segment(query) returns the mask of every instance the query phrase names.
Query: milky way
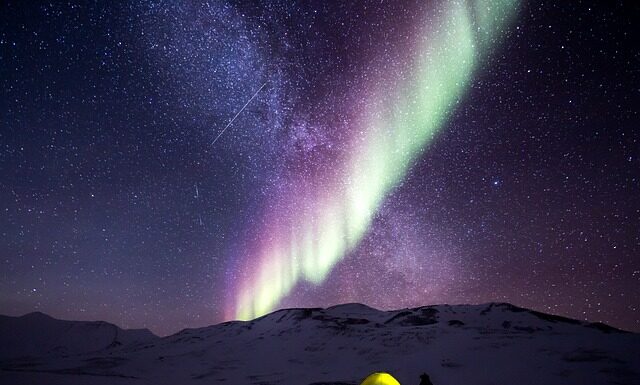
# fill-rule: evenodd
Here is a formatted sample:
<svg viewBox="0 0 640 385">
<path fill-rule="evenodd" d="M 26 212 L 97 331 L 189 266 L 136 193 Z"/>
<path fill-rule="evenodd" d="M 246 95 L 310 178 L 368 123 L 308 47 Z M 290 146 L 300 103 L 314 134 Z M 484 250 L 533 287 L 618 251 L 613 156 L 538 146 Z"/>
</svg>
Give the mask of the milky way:
<svg viewBox="0 0 640 385">
<path fill-rule="evenodd" d="M 637 5 L 576 2 L 553 4 L 506 1 L 360 1 L 351 2 L 211 1 L 142 1 L 129 4 L 4 2 L 0 6 L 0 204 L 0 313 L 19 314 L 39 310 L 61 318 L 107 320 L 125 327 L 148 327 L 161 334 L 238 318 L 251 318 L 277 308 L 360 302 L 383 309 L 438 303 L 470 303 L 504 301 L 548 312 L 640 331 L 640 162 L 638 103 Z"/>
</svg>

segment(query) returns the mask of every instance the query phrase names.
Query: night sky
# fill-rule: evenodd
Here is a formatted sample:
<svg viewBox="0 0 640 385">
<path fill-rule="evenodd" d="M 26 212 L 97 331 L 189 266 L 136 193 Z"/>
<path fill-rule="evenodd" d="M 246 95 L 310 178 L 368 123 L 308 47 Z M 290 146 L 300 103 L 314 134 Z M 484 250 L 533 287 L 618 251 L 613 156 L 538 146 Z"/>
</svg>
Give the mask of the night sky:
<svg viewBox="0 0 640 385">
<path fill-rule="evenodd" d="M 282 307 L 312 307 L 359 301 L 382 310 L 441 303 L 509 302 L 533 309 L 640 331 L 640 52 L 637 44 L 640 7 L 631 2 L 494 2 L 360 1 L 206 1 L 70 2 L 2 1 L 0 10 L 0 312 L 17 316 L 38 310 L 59 318 L 109 321 L 124 327 L 147 327 L 161 335 L 238 318 L 251 318 Z"/>
</svg>

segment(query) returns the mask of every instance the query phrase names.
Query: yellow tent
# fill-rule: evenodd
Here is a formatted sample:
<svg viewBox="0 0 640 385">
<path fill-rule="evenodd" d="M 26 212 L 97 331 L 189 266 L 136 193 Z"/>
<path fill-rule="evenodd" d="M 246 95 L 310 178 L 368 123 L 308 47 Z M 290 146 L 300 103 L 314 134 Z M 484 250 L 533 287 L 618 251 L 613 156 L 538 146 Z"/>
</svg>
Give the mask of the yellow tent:
<svg viewBox="0 0 640 385">
<path fill-rule="evenodd" d="M 401 385 L 394 377 L 387 373 L 377 372 L 372 374 L 365 378 L 361 385 Z"/>
</svg>

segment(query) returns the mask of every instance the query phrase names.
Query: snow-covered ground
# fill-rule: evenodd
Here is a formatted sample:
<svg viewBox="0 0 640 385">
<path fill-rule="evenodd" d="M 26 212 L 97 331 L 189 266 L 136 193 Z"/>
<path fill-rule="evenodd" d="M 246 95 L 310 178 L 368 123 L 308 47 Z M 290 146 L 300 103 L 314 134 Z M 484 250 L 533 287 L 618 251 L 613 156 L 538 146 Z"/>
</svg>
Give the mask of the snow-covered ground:
<svg viewBox="0 0 640 385">
<path fill-rule="evenodd" d="M 230 322 L 198 329 L 188 329 L 166 338 L 157 338 L 147 332 L 116 329 L 119 343 L 107 343 L 106 331 L 116 327 L 105 323 L 87 323 L 55 320 L 42 314 L 0 318 L 1 384 L 357 384 L 373 371 L 388 371 L 403 384 L 418 384 L 421 372 L 427 372 L 435 385 L 456 384 L 640 384 L 640 334 L 622 332 L 600 324 L 590 324 L 527 310 L 507 304 L 461 305 L 443 305 L 393 311 L 380 311 L 358 304 L 347 304 L 324 309 L 294 309 L 280 310 L 250 322 Z M 58 339 L 45 338 L 50 327 L 60 322 L 74 324 L 98 324 L 102 334 L 94 332 L 87 325 L 68 328 Z M 10 336 L 13 327 L 21 332 L 22 343 Z M 14 345 L 4 345 L 5 341 L 13 341 Z M 28 320 L 38 316 L 38 322 Z"/>
</svg>

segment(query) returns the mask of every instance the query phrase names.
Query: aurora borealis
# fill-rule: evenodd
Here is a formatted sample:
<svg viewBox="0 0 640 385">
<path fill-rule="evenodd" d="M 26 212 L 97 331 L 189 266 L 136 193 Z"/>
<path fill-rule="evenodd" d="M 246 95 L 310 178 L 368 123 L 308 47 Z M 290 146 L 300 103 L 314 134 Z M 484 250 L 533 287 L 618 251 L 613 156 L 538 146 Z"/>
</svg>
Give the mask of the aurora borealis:
<svg viewBox="0 0 640 385">
<path fill-rule="evenodd" d="M 570 317 L 605 322 L 624 329 L 640 331 L 640 198 L 640 141 L 638 111 L 637 5 L 624 2 L 614 5 L 592 2 L 543 3 L 502 0 L 293 2 L 276 0 L 145 1 L 135 2 L 4 2 L 0 7 L 0 151 L 0 314 L 18 315 L 38 310 L 59 318 L 109 321 L 124 327 L 148 327 L 159 335 L 234 319 L 250 319 L 282 307 L 316 307 L 356 301 L 384 310 L 427 304 L 503 302 Z"/>
<path fill-rule="evenodd" d="M 408 59 L 407 75 L 402 81 L 393 77 L 373 80 L 377 87 L 366 98 L 366 107 L 355 123 L 355 135 L 344 148 L 346 156 L 328 167 L 329 171 L 314 175 L 311 180 L 294 181 L 274 212 L 266 215 L 276 219 L 274 223 L 269 222 L 260 237 L 260 245 L 249 256 L 249 261 L 242 274 L 243 278 L 233 317 L 246 320 L 271 312 L 301 279 L 321 285 L 335 264 L 356 248 L 385 197 L 400 182 L 415 159 L 430 143 L 469 83 L 475 67 L 502 28 L 506 28 L 518 5 L 513 1 L 496 1 L 490 7 L 462 2 L 451 2 L 444 7 L 441 18 L 430 23 L 422 21 L 425 30 L 408 51 L 416 55 Z"/>
</svg>

